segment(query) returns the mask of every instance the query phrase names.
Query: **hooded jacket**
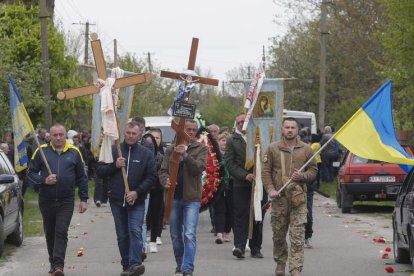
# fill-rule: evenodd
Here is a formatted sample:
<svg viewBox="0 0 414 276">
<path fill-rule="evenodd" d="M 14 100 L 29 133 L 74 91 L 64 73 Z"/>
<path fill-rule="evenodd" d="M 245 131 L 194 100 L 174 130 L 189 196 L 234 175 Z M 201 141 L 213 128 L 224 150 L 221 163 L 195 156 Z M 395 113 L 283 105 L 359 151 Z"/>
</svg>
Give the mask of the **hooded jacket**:
<svg viewBox="0 0 414 276">
<path fill-rule="evenodd" d="M 143 146 L 137 143 L 129 145 L 124 142 L 121 145 L 122 156 L 126 159 L 126 164 L 125 168 L 130 191 L 136 191 L 138 196 L 137 200 L 135 201 L 134 205 L 141 203 L 145 200 L 149 191 L 155 183 L 157 176 L 157 172 L 154 157 L 152 152 Z M 109 177 L 109 183 L 110 187 L 109 196 L 110 201 L 119 205 L 124 205 L 125 193 L 125 185 L 123 179 L 121 168 L 116 168 L 116 160 L 118 157 L 118 153 L 115 144 L 112 148 L 112 153 L 114 161 L 113 163 L 104 163 L 100 162 L 97 167 L 97 175 L 102 178 Z"/>
</svg>

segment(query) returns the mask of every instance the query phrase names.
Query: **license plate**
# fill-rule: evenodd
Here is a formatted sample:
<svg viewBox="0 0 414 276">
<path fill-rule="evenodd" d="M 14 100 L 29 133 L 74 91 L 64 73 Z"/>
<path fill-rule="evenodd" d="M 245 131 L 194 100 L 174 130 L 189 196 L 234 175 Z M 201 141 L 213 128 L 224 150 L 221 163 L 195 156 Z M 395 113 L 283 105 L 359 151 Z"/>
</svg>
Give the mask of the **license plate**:
<svg viewBox="0 0 414 276">
<path fill-rule="evenodd" d="M 395 182 L 395 176 L 370 176 L 369 178 L 369 182 Z"/>
</svg>

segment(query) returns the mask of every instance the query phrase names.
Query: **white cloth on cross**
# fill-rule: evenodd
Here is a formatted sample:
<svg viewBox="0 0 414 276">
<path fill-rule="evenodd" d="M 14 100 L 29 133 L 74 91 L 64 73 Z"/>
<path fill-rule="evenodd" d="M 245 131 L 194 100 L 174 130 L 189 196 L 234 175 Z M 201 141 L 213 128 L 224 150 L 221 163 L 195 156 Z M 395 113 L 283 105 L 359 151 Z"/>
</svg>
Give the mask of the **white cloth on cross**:
<svg viewBox="0 0 414 276">
<path fill-rule="evenodd" d="M 260 144 L 256 144 L 255 147 L 257 148 L 256 153 L 255 175 L 255 179 L 254 194 L 253 198 L 254 202 L 253 204 L 255 221 L 262 221 L 262 209 L 261 202 L 263 198 L 263 185 L 261 175 L 261 162 L 260 158 L 261 154 L 260 149 Z"/>
<path fill-rule="evenodd" d="M 115 140 L 119 139 L 118 127 L 116 117 L 116 108 L 118 100 L 119 89 L 112 89 L 116 79 L 124 76 L 124 71 L 118 67 L 111 69 L 111 76 L 105 81 L 98 79 L 96 85 L 100 88 L 101 104 L 101 111 L 103 134 L 103 138 L 99 157 L 99 161 L 107 163 L 113 163 L 113 158 L 111 148 L 112 145 Z"/>
</svg>

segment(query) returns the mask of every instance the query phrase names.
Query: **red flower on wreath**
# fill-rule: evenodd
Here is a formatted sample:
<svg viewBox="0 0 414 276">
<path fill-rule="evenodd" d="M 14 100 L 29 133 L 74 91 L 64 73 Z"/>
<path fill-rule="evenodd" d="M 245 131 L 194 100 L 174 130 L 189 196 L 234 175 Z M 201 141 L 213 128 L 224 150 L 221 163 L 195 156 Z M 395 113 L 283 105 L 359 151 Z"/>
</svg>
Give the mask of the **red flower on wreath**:
<svg viewBox="0 0 414 276">
<path fill-rule="evenodd" d="M 207 205 L 213 198 L 220 184 L 219 162 L 217 158 L 215 149 L 212 143 L 208 137 L 208 132 L 202 132 L 198 138 L 198 141 L 208 147 L 208 155 L 207 160 L 206 169 L 203 173 L 202 180 L 202 196 L 201 205 Z"/>
</svg>

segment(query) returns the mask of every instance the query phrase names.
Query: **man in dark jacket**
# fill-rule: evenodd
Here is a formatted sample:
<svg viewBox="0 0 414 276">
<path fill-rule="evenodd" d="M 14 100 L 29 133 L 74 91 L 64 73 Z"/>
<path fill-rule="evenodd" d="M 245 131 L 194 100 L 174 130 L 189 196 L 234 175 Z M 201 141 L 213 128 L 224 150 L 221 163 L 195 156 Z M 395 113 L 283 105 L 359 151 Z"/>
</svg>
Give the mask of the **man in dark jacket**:
<svg viewBox="0 0 414 276">
<path fill-rule="evenodd" d="M 35 185 L 39 185 L 39 205 L 43 220 L 43 224 L 51 268 L 50 272 L 55 276 L 63 276 L 64 262 L 68 238 L 68 230 L 74 209 L 74 203 L 75 185 L 79 186 L 79 196 L 81 201 L 79 207 L 79 213 L 85 212 L 87 208 L 88 190 L 88 180 L 84 168 L 84 162 L 78 149 L 66 142 L 66 130 L 62 125 L 56 124 L 50 128 L 51 138 L 51 143 L 41 145 L 42 150 L 50 167 L 51 175 L 41 156 L 39 148 L 37 148 L 32 157 L 29 167 L 28 177 Z"/>
<path fill-rule="evenodd" d="M 196 141 L 195 137 L 197 130 L 197 123 L 192 120 L 187 120 L 184 129 L 192 141 L 187 145 L 183 144 L 177 145 L 173 144 L 167 148 L 161 167 L 159 174 L 160 182 L 167 190 L 171 185 L 169 177 L 170 171 L 170 165 L 174 151 L 180 154 L 179 166 L 173 204 L 169 221 L 170 231 L 176 263 L 176 274 L 181 274 L 191 276 L 194 270 L 194 262 L 196 251 L 196 233 L 198 222 L 202 188 L 201 185 L 201 176 L 206 167 L 208 150 L 207 147 Z"/>
<path fill-rule="evenodd" d="M 145 268 L 142 264 L 141 254 L 143 245 L 141 236 L 142 226 L 144 220 L 145 200 L 149 191 L 156 181 L 157 175 L 156 166 L 153 153 L 137 143 L 141 136 L 140 128 L 133 122 L 126 125 L 124 142 L 121 145 L 122 157 L 118 157 L 116 146 L 112 147 L 112 154 L 114 158 L 114 162 L 108 164 L 100 163 L 97 168 L 97 173 L 99 177 L 109 177 L 110 188 L 109 197 L 109 201 L 114 219 L 118 243 L 123 269 L 122 275 L 136 276 L 141 275 L 145 272 Z M 123 179 L 121 167 L 125 167 L 130 191 L 126 193 L 125 185 Z"/>
<path fill-rule="evenodd" d="M 244 257 L 245 249 L 248 236 L 248 231 L 252 183 L 254 179 L 253 168 L 247 169 L 245 167 L 246 155 L 246 140 L 245 133 L 242 129 L 245 118 L 245 114 L 241 113 L 236 116 L 236 128 L 235 132 L 228 140 L 226 144 L 226 149 L 224 157 L 225 166 L 233 180 L 233 191 L 234 237 L 234 244 L 233 255 L 240 259 Z M 252 239 L 249 240 L 249 245 L 251 252 L 251 257 L 256 258 L 264 258 L 261 252 L 262 236 L 263 227 L 261 223 L 254 223 L 253 228 Z"/>
</svg>

